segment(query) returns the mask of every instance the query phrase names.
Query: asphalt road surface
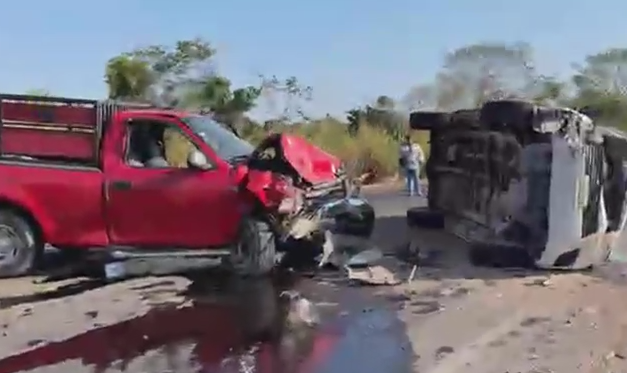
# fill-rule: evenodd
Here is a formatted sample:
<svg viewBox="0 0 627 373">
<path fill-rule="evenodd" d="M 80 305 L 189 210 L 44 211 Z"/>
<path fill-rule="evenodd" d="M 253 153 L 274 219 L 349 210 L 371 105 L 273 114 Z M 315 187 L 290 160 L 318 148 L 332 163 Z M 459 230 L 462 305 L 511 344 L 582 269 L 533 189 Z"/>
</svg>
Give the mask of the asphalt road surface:
<svg viewBox="0 0 627 373">
<path fill-rule="evenodd" d="M 213 275 L 150 277 L 106 285 L 86 279 L 71 279 L 55 283 L 34 285 L 31 278 L 0 281 L 0 372 L 230 372 L 393 373 L 416 372 L 434 373 L 577 372 L 626 372 L 627 344 L 627 297 L 622 264 L 615 264 L 587 273 L 546 273 L 515 269 L 476 268 L 467 263 L 463 243 L 437 232 L 407 230 L 404 216 L 407 208 L 424 202 L 395 191 L 365 193 L 379 216 L 372 243 L 389 254 L 413 238 L 427 254 L 411 282 L 391 287 L 351 286 L 341 273 L 329 271 L 310 278 L 285 275 L 265 281 L 252 282 Z M 296 290 L 316 306 L 321 322 L 306 328 L 298 323 L 298 310 L 280 294 L 286 290 Z M 388 257 L 383 263 L 403 278 L 407 278 L 412 268 Z"/>
</svg>

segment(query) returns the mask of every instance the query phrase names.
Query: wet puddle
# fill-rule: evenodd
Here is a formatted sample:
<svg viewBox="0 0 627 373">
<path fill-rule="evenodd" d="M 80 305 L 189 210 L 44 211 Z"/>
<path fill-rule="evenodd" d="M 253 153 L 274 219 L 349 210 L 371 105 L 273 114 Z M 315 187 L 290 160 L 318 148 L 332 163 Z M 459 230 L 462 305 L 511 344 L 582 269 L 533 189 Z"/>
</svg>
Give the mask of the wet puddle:
<svg viewBox="0 0 627 373">
<path fill-rule="evenodd" d="M 235 291 L 237 296 L 229 297 L 228 301 L 217 300 L 214 294 L 190 294 L 191 301 L 179 307 L 157 307 L 145 315 L 109 326 L 99 327 L 60 342 L 31 341 L 29 350 L 19 354 L 0 359 L 0 373 L 9 373 L 35 370 L 46 371 L 65 363 L 84 368 L 68 368 L 72 371 L 106 372 L 121 371 L 156 371 L 149 361 L 149 356 L 160 355 L 168 361 L 184 358 L 173 371 L 224 372 L 265 372 L 269 373 L 294 372 L 328 373 L 358 371 L 362 373 L 399 373 L 411 371 L 412 353 L 404 328 L 393 311 L 380 308 L 362 308 L 352 301 L 327 315 L 323 314 L 322 323 L 316 328 L 302 326 L 297 319 L 298 312 L 280 293 L 281 289 L 270 281 L 256 281 L 253 285 L 239 286 Z"/>
</svg>

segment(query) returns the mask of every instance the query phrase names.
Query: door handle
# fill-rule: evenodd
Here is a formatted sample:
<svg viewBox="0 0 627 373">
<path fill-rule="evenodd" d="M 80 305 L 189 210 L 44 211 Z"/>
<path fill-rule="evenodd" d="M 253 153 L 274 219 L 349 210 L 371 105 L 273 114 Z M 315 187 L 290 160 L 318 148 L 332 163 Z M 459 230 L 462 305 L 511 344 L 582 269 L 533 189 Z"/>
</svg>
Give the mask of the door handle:
<svg viewBox="0 0 627 373">
<path fill-rule="evenodd" d="M 113 181 L 110 183 L 110 187 L 113 189 L 118 190 L 130 190 L 132 185 L 130 181 L 123 180 L 119 180 L 117 181 Z"/>
</svg>

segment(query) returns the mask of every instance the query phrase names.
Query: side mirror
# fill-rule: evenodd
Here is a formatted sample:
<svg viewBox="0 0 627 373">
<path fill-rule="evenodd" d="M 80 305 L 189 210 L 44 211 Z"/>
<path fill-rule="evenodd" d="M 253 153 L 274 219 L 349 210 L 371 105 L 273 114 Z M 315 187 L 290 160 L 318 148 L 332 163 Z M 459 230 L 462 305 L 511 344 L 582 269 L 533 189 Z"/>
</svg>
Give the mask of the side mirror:
<svg viewBox="0 0 627 373">
<path fill-rule="evenodd" d="M 195 150 L 190 153 L 187 161 L 190 168 L 193 168 L 201 170 L 206 170 L 210 168 L 210 165 L 206 157 L 202 152 Z"/>
</svg>

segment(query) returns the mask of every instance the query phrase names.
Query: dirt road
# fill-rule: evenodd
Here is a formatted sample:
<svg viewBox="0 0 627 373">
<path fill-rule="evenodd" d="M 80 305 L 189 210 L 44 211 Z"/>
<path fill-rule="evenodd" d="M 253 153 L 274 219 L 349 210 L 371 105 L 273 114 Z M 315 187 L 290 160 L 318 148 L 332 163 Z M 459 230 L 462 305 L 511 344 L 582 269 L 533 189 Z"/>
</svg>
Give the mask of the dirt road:
<svg viewBox="0 0 627 373">
<path fill-rule="evenodd" d="M 296 289 L 316 303 L 322 314 L 322 323 L 311 335 L 308 351 L 298 370 L 323 373 L 344 372 L 502 373 L 507 372 L 627 372 L 627 289 L 620 264 L 587 273 L 549 274 L 516 270 L 498 270 L 471 267 L 465 259 L 463 245 L 454 239 L 429 231 L 409 232 L 405 226 L 404 213 L 409 204 L 420 203 L 392 193 L 369 195 L 377 210 L 378 220 L 374 240 L 383 249 L 391 251 L 411 236 L 434 254 L 427 265 L 419 269 L 413 282 L 394 287 L 368 288 L 349 286 L 340 274 L 330 273 L 311 279 L 284 278 L 252 283 L 238 280 L 225 281 L 216 276 L 145 278 L 107 285 L 75 279 L 68 283 L 33 285 L 31 279 L 7 280 L 0 282 L 0 372 L 168 372 L 277 372 L 277 346 L 286 346 L 285 339 L 277 341 L 272 332 L 281 326 L 281 307 L 277 294 L 284 289 Z M 388 259 L 401 276 L 407 276 L 410 269 Z"/>
</svg>

